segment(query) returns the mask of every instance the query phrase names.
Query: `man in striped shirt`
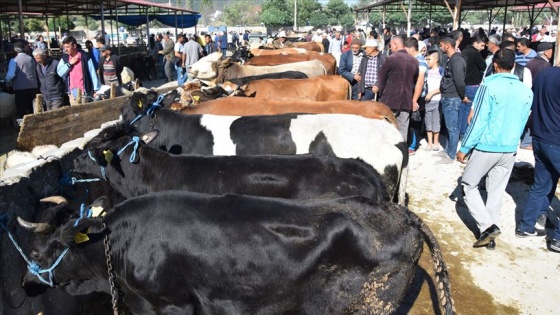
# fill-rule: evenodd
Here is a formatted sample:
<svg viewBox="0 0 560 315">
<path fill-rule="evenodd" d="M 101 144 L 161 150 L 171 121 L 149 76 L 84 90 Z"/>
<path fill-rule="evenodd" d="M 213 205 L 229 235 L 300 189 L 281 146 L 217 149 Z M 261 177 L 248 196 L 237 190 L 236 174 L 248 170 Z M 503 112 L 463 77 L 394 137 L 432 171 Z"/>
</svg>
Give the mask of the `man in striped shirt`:
<svg viewBox="0 0 560 315">
<path fill-rule="evenodd" d="M 109 85 L 114 82 L 118 85 L 122 84 L 121 76 L 120 75 L 122 71 L 122 67 L 119 62 L 119 56 L 113 55 L 110 46 L 105 45 L 100 48 L 101 58 L 103 59 L 99 61 L 99 71 L 101 83 L 105 85 Z"/>
<path fill-rule="evenodd" d="M 531 60 L 537 56 L 537 54 L 533 49 L 529 48 L 530 43 L 528 38 L 520 38 L 516 46 L 517 50 L 515 61 L 516 63 L 521 65 L 525 67 L 527 64 L 527 62 Z"/>
</svg>

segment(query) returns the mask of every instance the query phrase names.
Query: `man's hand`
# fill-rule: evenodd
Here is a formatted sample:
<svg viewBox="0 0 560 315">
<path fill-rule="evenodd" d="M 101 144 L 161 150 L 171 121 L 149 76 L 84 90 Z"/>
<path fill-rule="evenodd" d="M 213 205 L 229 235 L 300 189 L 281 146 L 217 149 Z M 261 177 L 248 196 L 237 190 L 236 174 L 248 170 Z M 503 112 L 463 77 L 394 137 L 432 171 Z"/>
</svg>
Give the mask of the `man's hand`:
<svg viewBox="0 0 560 315">
<path fill-rule="evenodd" d="M 417 111 L 419 109 L 419 105 L 418 105 L 417 101 L 413 101 L 412 107 L 412 111 Z"/>
<path fill-rule="evenodd" d="M 72 57 L 69 58 L 69 62 L 71 66 L 74 66 L 78 61 L 78 56 L 76 53 L 76 56 Z"/>
<path fill-rule="evenodd" d="M 379 92 L 379 88 L 377 86 L 373 86 L 372 89 L 373 93 L 378 93 Z"/>
<path fill-rule="evenodd" d="M 474 111 L 471 107 L 471 109 L 467 118 L 468 125 L 469 124 L 470 124 L 472 119 L 474 115 Z"/>
<path fill-rule="evenodd" d="M 469 97 L 465 96 L 462 101 L 463 103 L 467 103 L 472 102 L 467 98 Z"/>
<path fill-rule="evenodd" d="M 362 81 L 361 80 L 361 75 L 358 73 L 357 72 L 354 76 L 354 80 L 356 80 L 358 82 Z"/>
<path fill-rule="evenodd" d="M 426 102 L 427 101 L 430 101 L 433 95 L 430 91 L 425 97 Z"/>
<path fill-rule="evenodd" d="M 465 157 L 466 159 L 466 154 L 460 151 L 459 151 L 456 156 L 457 161 L 458 161 L 464 164 L 465 163 L 466 163 Z"/>
</svg>

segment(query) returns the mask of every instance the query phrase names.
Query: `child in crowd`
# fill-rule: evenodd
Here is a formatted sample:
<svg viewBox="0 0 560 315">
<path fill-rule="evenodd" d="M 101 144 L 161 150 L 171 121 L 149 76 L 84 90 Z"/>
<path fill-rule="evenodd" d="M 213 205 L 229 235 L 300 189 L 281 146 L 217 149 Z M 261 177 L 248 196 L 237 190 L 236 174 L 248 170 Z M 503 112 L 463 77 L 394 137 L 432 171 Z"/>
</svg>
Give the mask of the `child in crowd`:
<svg viewBox="0 0 560 315">
<path fill-rule="evenodd" d="M 439 103 L 440 103 L 441 96 L 439 88 L 443 73 L 443 68 L 439 66 L 438 62 L 439 60 L 439 53 L 434 50 L 430 50 L 425 58 L 428 65 L 427 78 L 426 83 L 428 87 L 427 90 L 428 92 L 425 98 L 426 102 L 425 107 L 425 123 L 427 134 L 428 145 L 426 149 L 427 150 L 439 151 L 440 146 L 439 143 L 440 121 Z"/>
</svg>

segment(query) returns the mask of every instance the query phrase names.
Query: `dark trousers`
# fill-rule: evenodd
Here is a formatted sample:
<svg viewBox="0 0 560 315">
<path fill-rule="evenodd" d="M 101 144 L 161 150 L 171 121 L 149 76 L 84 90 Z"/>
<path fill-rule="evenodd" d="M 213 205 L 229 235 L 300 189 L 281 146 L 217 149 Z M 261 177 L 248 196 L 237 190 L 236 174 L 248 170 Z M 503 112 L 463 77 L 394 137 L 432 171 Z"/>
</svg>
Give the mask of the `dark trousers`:
<svg viewBox="0 0 560 315">
<path fill-rule="evenodd" d="M 535 231 L 534 227 L 538 217 L 542 213 L 547 213 L 551 202 L 555 195 L 556 188 L 560 177 L 560 147 L 558 146 L 543 142 L 536 138 L 532 138 L 533 153 L 535 158 L 534 177 L 534 182 L 530 190 L 525 206 L 522 219 L 518 226 L 520 230 L 531 233 Z M 560 224 L 555 228 L 554 240 L 560 240 Z"/>
<path fill-rule="evenodd" d="M 16 107 L 17 118 L 23 118 L 23 116 L 29 114 L 33 114 L 33 100 L 38 92 L 38 89 L 32 88 L 33 89 L 14 90 Z"/>
<path fill-rule="evenodd" d="M 167 82 L 171 82 L 175 80 L 175 65 L 172 61 L 166 60 L 165 63 L 165 73 L 167 80 Z"/>
</svg>

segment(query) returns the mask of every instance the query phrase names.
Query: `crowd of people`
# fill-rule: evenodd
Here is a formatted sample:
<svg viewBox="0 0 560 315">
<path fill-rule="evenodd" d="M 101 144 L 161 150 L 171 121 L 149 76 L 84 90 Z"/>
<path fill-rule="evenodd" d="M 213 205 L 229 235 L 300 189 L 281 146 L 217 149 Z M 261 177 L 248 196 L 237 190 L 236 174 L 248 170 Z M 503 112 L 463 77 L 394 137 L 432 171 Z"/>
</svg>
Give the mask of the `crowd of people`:
<svg viewBox="0 0 560 315">
<path fill-rule="evenodd" d="M 329 52 L 340 55 L 339 73 L 349 81 L 352 87 L 352 99 L 365 101 L 378 100 L 388 105 L 396 116 L 399 130 L 409 146 L 409 155 L 414 155 L 420 147 L 420 139 L 425 138 L 424 150 L 435 151 L 436 164 L 466 163 L 461 182 L 465 202 L 479 229 L 474 247 L 496 248 L 495 238 L 500 234 L 499 219 L 501 200 L 512 171 L 518 147 L 535 151 L 535 180 L 516 232 L 517 237 L 543 236 L 548 218 L 548 207 L 554 197 L 560 173 L 560 67 L 552 67 L 554 40 L 544 25 L 536 34 L 521 32 L 518 37 L 506 32 L 500 35 L 493 31 L 488 37 L 482 29 L 473 33 L 463 30 L 449 31 L 435 29 L 425 36 L 418 34 L 412 36 L 396 35 L 388 28 L 381 35 L 373 31 L 366 37 L 358 30 L 343 36 L 336 30 L 327 34 Z M 549 248 L 553 251 L 560 252 L 560 227 L 557 227 Z M 443 126 L 446 132 L 445 148 L 441 148 L 439 138 Z M 482 179 L 488 196 L 484 202 L 479 191 Z M 532 109 L 532 124 L 527 123 Z"/>
</svg>

